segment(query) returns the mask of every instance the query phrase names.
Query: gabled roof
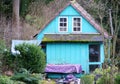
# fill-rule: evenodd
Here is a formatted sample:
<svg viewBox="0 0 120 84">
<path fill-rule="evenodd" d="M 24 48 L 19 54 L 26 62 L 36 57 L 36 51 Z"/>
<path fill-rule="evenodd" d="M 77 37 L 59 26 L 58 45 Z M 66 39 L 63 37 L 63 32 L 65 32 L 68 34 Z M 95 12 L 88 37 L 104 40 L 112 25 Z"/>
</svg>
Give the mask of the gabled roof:
<svg viewBox="0 0 120 84">
<path fill-rule="evenodd" d="M 42 42 L 103 42 L 104 40 L 103 36 L 99 34 L 45 34 L 43 39 Z"/>
<path fill-rule="evenodd" d="M 109 36 L 107 32 L 105 32 L 107 31 L 103 29 L 92 17 L 88 12 L 87 14 L 87 12 L 81 5 L 76 2 L 74 2 L 70 1 L 67 5 L 66 3 L 66 6 L 61 9 L 52 17 L 51 18 L 48 22 L 44 25 L 43 26 L 40 30 L 36 35 L 42 31 L 51 21 L 63 11 L 66 7 L 70 5 L 78 11 L 90 24 L 94 26 L 94 29 L 95 27 L 97 31 L 103 35 L 104 35 L 105 38 L 108 38 Z"/>
</svg>

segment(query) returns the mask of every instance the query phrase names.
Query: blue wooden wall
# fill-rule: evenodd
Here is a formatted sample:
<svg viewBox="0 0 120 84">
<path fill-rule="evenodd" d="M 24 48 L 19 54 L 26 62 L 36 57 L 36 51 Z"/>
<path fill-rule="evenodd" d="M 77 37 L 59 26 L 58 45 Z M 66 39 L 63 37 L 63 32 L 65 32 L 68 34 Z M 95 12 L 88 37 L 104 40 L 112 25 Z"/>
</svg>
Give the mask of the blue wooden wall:
<svg viewBox="0 0 120 84">
<path fill-rule="evenodd" d="M 87 20 L 83 17 L 70 5 L 64 9 L 55 19 L 54 17 L 54 20 L 49 23 L 44 29 L 45 30 L 41 30 L 43 31 L 37 35 L 37 39 L 41 40 L 43 37 L 45 33 L 50 34 L 63 34 L 63 32 L 60 32 L 59 33 L 58 25 L 58 21 L 59 17 L 68 17 L 68 32 L 64 32 L 65 34 L 72 34 L 73 33 L 72 30 L 72 18 L 78 16 L 82 18 L 82 22 L 81 23 L 82 27 L 82 31 L 79 33 L 86 33 L 84 34 L 88 33 L 92 33 L 90 34 L 95 33 L 93 34 L 98 33 L 99 33 Z"/>
<path fill-rule="evenodd" d="M 89 65 L 94 64 L 100 64 L 101 67 L 101 62 L 102 64 L 104 59 L 103 58 L 104 55 L 103 54 L 104 51 L 103 50 L 103 44 L 99 43 L 100 45 L 101 53 L 100 51 L 101 59 L 100 57 L 100 62 L 96 62 L 92 63 L 94 62 L 90 63 L 89 60 L 89 44 L 85 43 L 48 43 L 47 46 L 47 54 L 46 52 L 47 56 L 47 64 L 81 64 L 83 70 L 87 73 L 89 73 Z"/>
</svg>

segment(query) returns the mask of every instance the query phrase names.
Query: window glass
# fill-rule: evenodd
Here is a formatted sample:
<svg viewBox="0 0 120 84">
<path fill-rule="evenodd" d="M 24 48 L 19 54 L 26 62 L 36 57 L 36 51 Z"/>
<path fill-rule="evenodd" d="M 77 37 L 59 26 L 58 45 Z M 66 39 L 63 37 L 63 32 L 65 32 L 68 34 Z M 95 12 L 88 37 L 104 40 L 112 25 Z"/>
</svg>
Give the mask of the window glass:
<svg viewBox="0 0 120 84">
<path fill-rule="evenodd" d="M 73 18 L 73 31 L 76 32 L 80 32 L 81 30 L 81 18 L 79 17 L 75 18 Z"/>
<path fill-rule="evenodd" d="M 99 62 L 100 60 L 100 45 L 96 44 L 97 45 L 89 45 L 89 62 Z"/>
<path fill-rule="evenodd" d="M 59 22 L 59 29 L 62 33 L 63 32 L 67 31 L 67 18 L 65 17 L 60 17 Z"/>
</svg>

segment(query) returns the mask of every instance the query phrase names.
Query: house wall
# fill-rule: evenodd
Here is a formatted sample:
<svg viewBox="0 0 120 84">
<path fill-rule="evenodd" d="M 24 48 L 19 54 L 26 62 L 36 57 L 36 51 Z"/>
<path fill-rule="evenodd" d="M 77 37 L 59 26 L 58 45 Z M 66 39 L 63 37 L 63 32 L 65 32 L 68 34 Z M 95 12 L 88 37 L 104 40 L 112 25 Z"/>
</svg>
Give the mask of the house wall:
<svg viewBox="0 0 120 84">
<path fill-rule="evenodd" d="M 53 18 L 55 19 L 51 21 L 37 36 L 37 39 L 41 40 L 44 36 L 44 34 L 47 34 L 45 33 L 50 34 L 73 34 L 72 27 L 72 18 L 77 16 L 81 17 L 82 21 L 81 22 L 81 29 L 82 27 L 80 34 L 82 33 L 83 34 L 92 34 L 96 33 L 94 34 L 99 33 L 87 20 L 83 17 L 70 5 L 64 9 L 56 18 Z M 58 25 L 59 17 L 67 17 L 68 19 L 68 31 L 66 32 L 59 32 L 58 26 L 59 24 Z"/>
<path fill-rule="evenodd" d="M 99 64 L 101 67 L 104 60 L 103 57 L 104 59 L 103 48 L 103 44 L 100 43 L 100 47 L 101 51 L 100 53 L 101 59 L 100 57 L 100 62 L 93 62 L 95 63 L 89 62 L 89 43 L 48 43 L 47 46 L 47 51 L 46 49 L 47 53 L 46 51 L 47 57 L 47 64 L 80 64 L 82 67 L 83 71 L 85 71 L 85 73 L 89 73 L 89 65 Z"/>
</svg>

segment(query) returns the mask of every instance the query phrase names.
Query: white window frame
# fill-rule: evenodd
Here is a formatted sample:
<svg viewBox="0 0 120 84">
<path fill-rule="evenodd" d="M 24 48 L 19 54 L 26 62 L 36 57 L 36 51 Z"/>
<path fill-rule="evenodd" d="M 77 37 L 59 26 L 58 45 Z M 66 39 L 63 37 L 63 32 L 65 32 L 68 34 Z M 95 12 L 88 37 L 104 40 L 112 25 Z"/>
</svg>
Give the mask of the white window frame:
<svg viewBox="0 0 120 84">
<path fill-rule="evenodd" d="M 68 32 L 68 17 L 62 16 L 61 15 L 58 19 L 58 28 L 59 32 Z M 67 20 L 67 21 L 66 24 L 67 22 L 66 27 L 66 31 L 61 31 L 60 28 L 60 18 L 66 18 Z"/>
<path fill-rule="evenodd" d="M 82 18 L 79 16 L 74 16 L 76 17 L 72 17 L 72 32 L 75 33 L 81 33 L 82 31 Z M 80 31 L 74 31 L 74 18 L 80 18 Z"/>
</svg>

